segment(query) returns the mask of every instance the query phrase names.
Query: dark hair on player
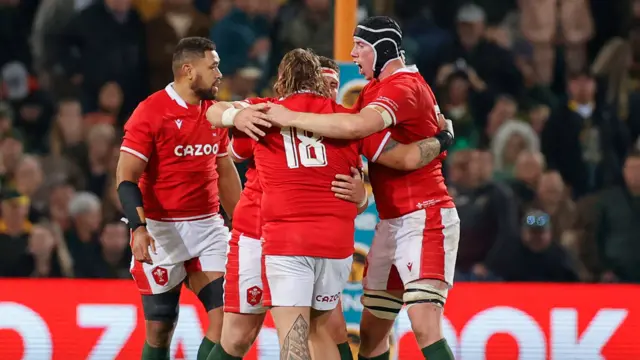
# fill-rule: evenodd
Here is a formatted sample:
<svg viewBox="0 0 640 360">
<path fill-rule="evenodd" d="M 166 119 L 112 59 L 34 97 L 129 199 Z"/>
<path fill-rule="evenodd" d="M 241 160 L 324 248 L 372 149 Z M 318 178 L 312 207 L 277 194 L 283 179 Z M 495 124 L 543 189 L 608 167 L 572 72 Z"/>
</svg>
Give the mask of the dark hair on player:
<svg viewBox="0 0 640 360">
<path fill-rule="evenodd" d="M 172 59 L 172 70 L 175 76 L 178 74 L 182 65 L 187 62 L 192 61 L 195 57 L 204 58 L 205 51 L 211 51 L 215 50 L 215 44 L 210 40 L 203 37 L 188 37 L 181 39 L 175 48 Z"/>
<path fill-rule="evenodd" d="M 317 55 L 311 50 L 307 50 L 298 48 L 291 51 L 286 54 L 281 61 L 278 68 L 278 78 L 274 86 L 274 90 L 277 96 L 284 97 L 292 94 L 298 91 L 309 91 L 317 93 L 323 96 L 329 97 L 329 91 L 325 85 L 322 73 L 320 62 Z"/>
<path fill-rule="evenodd" d="M 339 73 L 340 70 L 338 64 L 334 60 L 327 57 L 321 56 L 319 56 L 319 58 L 320 64 L 322 68 L 328 68 L 333 70 Z"/>
</svg>

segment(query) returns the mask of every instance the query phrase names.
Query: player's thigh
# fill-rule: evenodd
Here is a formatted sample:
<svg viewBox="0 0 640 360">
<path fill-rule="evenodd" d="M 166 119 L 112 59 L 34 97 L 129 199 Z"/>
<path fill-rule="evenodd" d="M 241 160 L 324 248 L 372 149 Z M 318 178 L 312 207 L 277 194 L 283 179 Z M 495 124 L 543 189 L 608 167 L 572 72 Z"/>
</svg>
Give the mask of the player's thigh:
<svg viewBox="0 0 640 360">
<path fill-rule="evenodd" d="M 435 206 L 408 214 L 399 219 L 402 223 L 395 236 L 397 245 L 395 256 L 395 265 L 406 288 L 405 298 L 413 293 L 425 296 L 424 291 L 417 289 L 413 289 L 407 284 L 426 279 L 438 280 L 453 285 L 454 271 L 459 239 L 460 223 L 457 212 L 455 208 L 439 208 Z"/>
<path fill-rule="evenodd" d="M 313 258 L 301 256 L 288 256 L 267 255 L 263 256 L 264 266 L 264 277 L 268 285 L 268 291 L 265 291 L 265 297 L 264 302 L 265 306 L 280 307 L 311 307 L 314 293 L 315 271 L 314 273 L 315 265 Z"/>
<path fill-rule="evenodd" d="M 352 265 L 352 256 L 342 259 L 312 258 L 315 263 L 315 279 L 314 283 L 312 309 L 320 311 L 330 311 L 335 309 L 348 280 Z"/>
<path fill-rule="evenodd" d="M 159 294 L 167 292 L 181 285 L 186 276 L 186 272 L 184 264 L 191 257 L 186 247 L 181 234 L 179 224 L 171 222 L 161 222 L 147 219 L 147 228 L 149 233 L 155 241 L 156 253 L 149 251 L 153 264 L 148 264 L 139 262 L 132 258 L 130 269 L 133 278 L 136 283 L 141 294 Z"/>
<path fill-rule="evenodd" d="M 374 290 L 386 290 L 390 272 L 393 265 L 393 257 L 395 252 L 395 248 L 393 230 L 389 225 L 388 221 L 382 220 L 377 224 L 375 234 L 369 252 L 367 253 L 364 274 L 362 282 L 364 288 Z"/>
<path fill-rule="evenodd" d="M 254 314 L 262 314 L 267 310 L 262 306 L 263 292 L 261 261 L 261 243 L 259 239 L 253 239 L 233 230 L 228 249 L 224 285 L 224 313 Z"/>
<path fill-rule="evenodd" d="M 222 273 L 225 271 L 225 267 L 228 245 L 231 235 L 221 216 L 217 215 L 209 218 L 194 221 L 190 221 L 186 224 L 190 235 L 186 241 L 189 251 L 193 258 L 199 258 L 199 270 L 206 272 L 217 272 Z"/>
</svg>

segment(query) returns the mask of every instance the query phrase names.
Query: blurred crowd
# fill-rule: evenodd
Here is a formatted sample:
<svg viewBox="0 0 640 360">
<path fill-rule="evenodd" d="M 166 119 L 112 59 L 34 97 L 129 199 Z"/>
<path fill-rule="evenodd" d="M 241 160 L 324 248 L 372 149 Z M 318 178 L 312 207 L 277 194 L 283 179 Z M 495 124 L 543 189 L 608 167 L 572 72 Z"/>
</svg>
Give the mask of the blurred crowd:
<svg viewBox="0 0 640 360">
<path fill-rule="evenodd" d="M 640 0 L 576 0 L 360 0 L 358 18 L 378 14 L 393 15 L 404 29 L 406 62 L 416 64 L 437 95 L 441 110 L 455 123 L 456 143 L 445 164 L 446 177 L 459 212 L 462 226 L 456 277 L 457 281 L 551 281 L 640 282 Z M 113 176 L 119 153 L 122 126 L 137 103 L 172 80 L 171 55 L 178 38 L 203 35 L 215 41 L 225 79 L 218 99 L 231 100 L 269 94 L 278 62 L 284 53 L 296 47 L 312 47 L 319 55 L 333 56 L 333 3 L 325 0 L 0 0 L 0 276 L 44 277 L 128 278 L 130 250 Z"/>
</svg>

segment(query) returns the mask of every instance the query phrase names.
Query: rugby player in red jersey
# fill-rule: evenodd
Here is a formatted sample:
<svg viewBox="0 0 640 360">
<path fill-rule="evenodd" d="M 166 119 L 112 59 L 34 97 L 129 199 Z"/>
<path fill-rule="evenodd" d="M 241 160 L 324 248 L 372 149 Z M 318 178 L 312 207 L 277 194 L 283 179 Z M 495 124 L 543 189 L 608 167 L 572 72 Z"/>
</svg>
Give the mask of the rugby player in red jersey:
<svg viewBox="0 0 640 360">
<path fill-rule="evenodd" d="M 246 354 L 254 342 L 263 324 L 266 308 L 262 306 L 263 289 L 261 274 L 261 224 L 260 209 L 262 191 L 252 157 L 254 143 L 244 136 L 238 141 L 232 140 L 229 146 L 229 154 L 234 161 L 239 162 L 247 161 L 246 182 L 234 214 L 234 225 L 231 235 L 225 274 L 224 291 L 224 317 L 222 335 L 219 343 L 211 353 L 209 360 L 224 359 L 225 354 L 239 359 Z M 327 330 L 337 345 L 341 360 L 352 360 L 344 318 L 339 305 L 332 313 Z M 366 208 L 367 195 L 359 172 L 356 170 L 354 175 L 337 175 L 341 189 L 349 190 L 347 194 L 340 194 L 355 203 L 360 204 L 362 209 Z M 323 78 L 332 98 L 335 100 L 339 83 L 337 64 L 331 59 L 320 57 Z M 241 106 L 269 102 L 277 99 L 254 98 L 234 103 Z"/>
<path fill-rule="evenodd" d="M 335 197 L 327 194 L 332 177 L 343 167 L 355 168 L 349 162 L 359 163 L 358 150 L 362 151 L 369 159 L 405 169 L 415 169 L 417 165 L 425 163 L 420 144 L 400 145 L 387 153 L 380 145 L 387 141 L 389 134 L 385 133 L 357 142 L 347 142 L 321 138 L 307 132 L 292 134 L 295 129 L 283 129 L 279 132 L 270 131 L 264 142 L 248 146 L 249 154 L 236 154 L 240 157 L 250 156 L 252 148 L 264 194 L 262 200 L 263 230 L 266 276 L 272 292 L 264 291 L 267 305 L 270 293 L 273 298 L 273 311 L 284 355 L 293 347 L 306 347 L 309 324 L 310 307 L 320 310 L 329 310 L 335 306 L 346 279 L 337 275 L 347 275 L 351 268 L 340 269 L 345 261 L 350 262 L 353 249 L 353 219 L 343 202 L 335 203 Z M 298 49 L 287 54 L 280 67 L 277 93 L 286 95 L 279 102 L 301 110 L 305 108 L 323 112 L 350 111 L 308 91 L 317 89 L 317 82 L 310 81 L 313 56 L 304 50 Z M 208 118 L 216 127 L 236 123 L 233 118 L 224 120 L 225 114 L 238 112 L 229 104 L 219 103 L 209 109 Z M 316 317 L 312 316 L 311 339 L 314 331 L 322 329 L 327 314 Z M 323 350 L 322 358 L 338 358 L 327 353 L 327 346 L 318 346 Z M 333 343 L 319 338 L 312 345 Z M 235 357 L 221 356 L 214 359 L 235 359 Z M 300 287 L 301 293 L 294 293 L 296 287 Z M 316 76 L 322 76 L 318 68 Z"/>
<path fill-rule="evenodd" d="M 146 337 L 142 359 L 168 359 L 171 337 L 178 315 L 180 293 L 183 282 L 198 296 L 209 315 L 209 324 L 198 353 L 198 360 L 204 360 L 219 338 L 222 324 L 222 305 L 223 277 L 229 233 L 219 212 L 220 202 L 228 214 L 232 214 L 240 195 L 241 185 L 235 166 L 227 155 L 228 135 L 226 129 L 212 129 L 205 116 L 207 109 L 212 103 L 222 76 L 218 68 L 220 60 L 210 39 L 193 37 L 181 40 L 175 48 L 172 66 L 175 81 L 141 102 L 125 125 L 125 132 L 117 168 L 118 194 L 131 230 L 131 246 L 133 254 L 131 272 L 142 296 L 142 302 L 146 323 Z"/>
<path fill-rule="evenodd" d="M 385 340 L 404 301 L 408 306 L 408 314 L 418 343 L 425 357 L 431 360 L 452 360 L 453 356 L 442 332 L 442 310 L 453 279 L 460 227 L 457 212 L 445 185 L 441 170 L 446 148 L 450 143 L 439 130 L 442 117 L 434 95 L 415 67 L 405 66 L 402 50 L 402 33 L 397 23 L 389 17 L 381 16 L 367 19 L 355 29 L 352 57 L 369 83 L 364 87 L 356 104 L 357 114 L 317 114 L 292 112 L 281 106 L 272 106 L 269 111 L 273 123 L 284 128 L 293 127 L 331 138 L 346 139 L 361 138 L 390 127 L 392 137 L 384 147 L 388 148 L 433 136 L 423 147 L 424 153 L 437 157 L 426 166 L 416 171 L 407 172 L 393 170 L 379 163 L 369 164 L 369 174 L 380 218 L 367 260 L 367 269 L 363 282 L 365 290 L 362 300 L 365 307 L 360 327 L 361 335 L 360 359 L 388 359 L 389 343 Z M 402 294 L 402 302 L 397 297 Z"/>
</svg>

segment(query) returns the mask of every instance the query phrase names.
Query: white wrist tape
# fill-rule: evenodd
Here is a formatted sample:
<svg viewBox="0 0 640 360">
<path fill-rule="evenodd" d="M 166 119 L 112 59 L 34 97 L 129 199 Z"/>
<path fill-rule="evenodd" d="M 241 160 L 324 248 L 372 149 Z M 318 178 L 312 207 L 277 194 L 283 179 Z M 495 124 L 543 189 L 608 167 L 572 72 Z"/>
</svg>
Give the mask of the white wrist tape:
<svg viewBox="0 0 640 360">
<path fill-rule="evenodd" d="M 233 127 L 234 125 L 234 120 L 236 116 L 243 109 L 236 109 L 232 107 L 228 109 L 223 112 L 221 120 L 223 127 L 227 128 L 229 127 Z"/>
<path fill-rule="evenodd" d="M 359 209 L 366 205 L 368 201 L 368 195 L 365 195 L 365 196 L 361 202 L 357 205 L 358 210 Z"/>
</svg>

